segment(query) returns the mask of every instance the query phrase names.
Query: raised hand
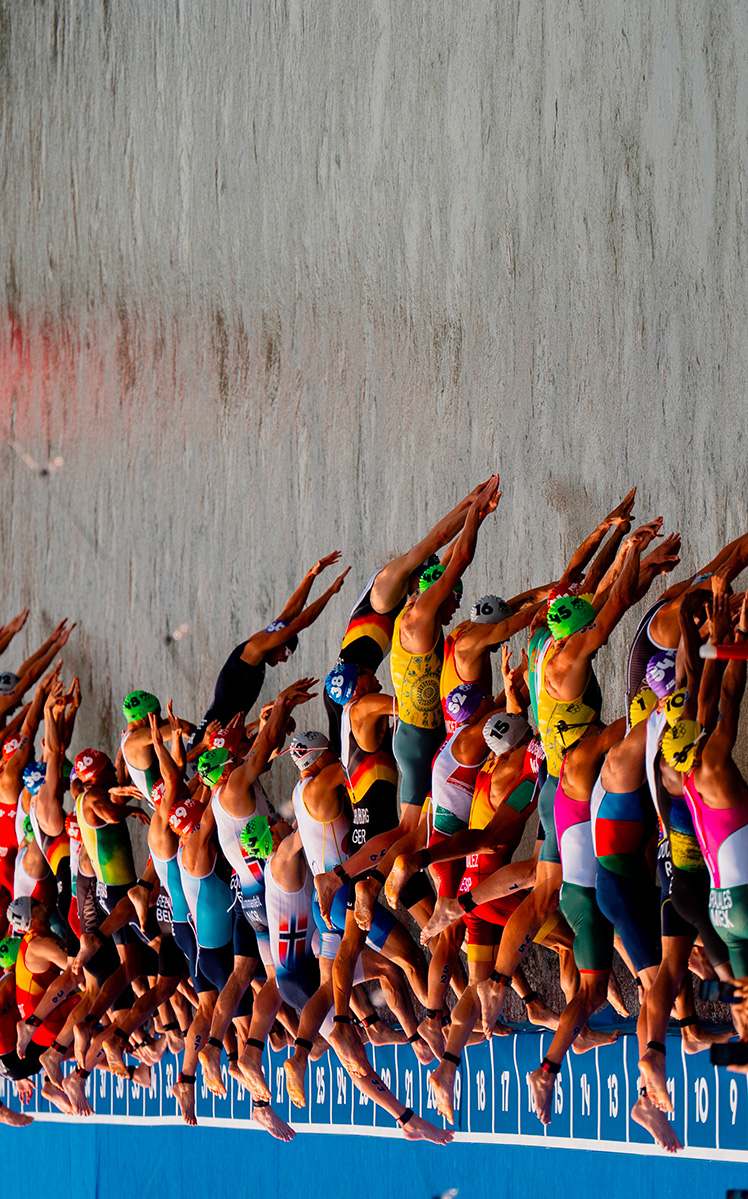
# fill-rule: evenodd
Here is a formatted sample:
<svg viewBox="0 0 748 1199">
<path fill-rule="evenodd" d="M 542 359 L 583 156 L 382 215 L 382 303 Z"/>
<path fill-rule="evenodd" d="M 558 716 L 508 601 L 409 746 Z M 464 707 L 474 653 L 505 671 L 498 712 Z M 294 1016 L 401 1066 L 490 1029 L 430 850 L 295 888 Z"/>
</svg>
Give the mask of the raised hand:
<svg viewBox="0 0 748 1199">
<path fill-rule="evenodd" d="M 336 578 L 330 589 L 330 593 L 337 594 L 340 590 L 344 580 L 352 567 L 348 566 L 341 575 Z"/>
<path fill-rule="evenodd" d="M 646 562 L 660 567 L 660 573 L 669 573 L 680 563 L 681 537 L 679 533 L 673 533 L 664 538 L 660 544 L 656 546 L 648 556 Z"/>
<path fill-rule="evenodd" d="M 22 629 L 30 613 L 30 608 L 25 608 L 5 626 L 5 631 L 13 636 Z"/>
<path fill-rule="evenodd" d="M 59 684 L 59 696 L 61 699 L 63 690 L 61 682 L 59 682 L 59 676 L 62 666 L 62 660 L 60 659 L 55 666 L 50 669 L 39 682 L 38 686 L 40 690 L 48 694 L 57 682 Z"/>
<path fill-rule="evenodd" d="M 173 699 L 169 698 L 167 705 L 167 716 L 172 734 L 176 735 L 181 733 L 181 725 L 178 719 L 174 716 L 173 709 Z"/>
<path fill-rule="evenodd" d="M 304 677 L 292 684 L 281 693 L 281 697 L 285 700 L 286 704 L 290 710 L 316 697 L 317 693 L 315 692 L 310 693 L 310 688 L 316 685 L 320 680 L 312 677 Z"/>
<path fill-rule="evenodd" d="M 64 647 L 77 624 L 77 622 L 72 624 L 69 628 L 66 628 L 62 631 L 57 639 L 58 643 L 57 649 L 58 647 L 60 649 Z"/>
<path fill-rule="evenodd" d="M 318 560 L 314 567 L 312 567 L 311 572 L 316 578 L 323 570 L 330 566 L 337 564 L 341 557 L 341 551 L 334 551 Z"/>
<path fill-rule="evenodd" d="M 639 527 L 624 540 L 624 546 L 627 550 L 633 547 L 645 548 L 649 543 L 657 537 L 661 536 L 660 530 L 663 522 L 663 517 L 659 516 Z"/>
<path fill-rule="evenodd" d="M 611 527 L 623 524 L 628 524 L 631 520 L 636 494 L 636 487 L 633 487 L 616 507 L 610 512 L 606 518 L 606 523 Z"/>
<path fill-rule="evenodd" d="M 151 733 L 152 742 L 154 746 L 163 747 L 164 743 L 157 713 L 149 712 L 148 717 L 149 725 Z"/>
<path fill-rule="evenodd" d="M 723 644 L 727 641 L 732 639 L 732 625 L 729 610 L 729 600 L 726 594 L 719 592 L 713 597 L 709 639 L 712 644 Z"/>
</svg>

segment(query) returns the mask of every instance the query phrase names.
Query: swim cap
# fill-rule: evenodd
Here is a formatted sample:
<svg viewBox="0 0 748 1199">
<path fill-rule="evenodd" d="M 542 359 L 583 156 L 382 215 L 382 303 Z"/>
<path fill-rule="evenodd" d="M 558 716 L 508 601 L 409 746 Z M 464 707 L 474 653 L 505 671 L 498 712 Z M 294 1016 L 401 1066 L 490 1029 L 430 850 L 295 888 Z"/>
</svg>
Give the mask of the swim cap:
<svg viewBox="0 0 748 1199">
<path fill-rule="evenodd" d="M 2 751 L 3 760 L 8 761 L 15 753 L 20 746 L 20 738 L 11 737 L 3 742 Z"/>
<path fill-rule="evenodd" d="M 82 844 L 82 837 L 80 827 L 75 812 L 67 814 L 65 821 L 65 829 L 69 839 Z"/>
<path fill-rule="evenodd" d="M 592 623 L 596 617 L 596 613 L 591 601 L 591 594 L 575 596 L 567 595 L 556 598 L 548 608 L 547 621 L 551 634 L 556 641 L 579 631 Z"/>
<path fill-rule="evenodd" d="M 325 688 L 328 695 L 335 703 L 344 706 L 351 700 L 357 686 L 359 674 L 359 669 L 356 663 L 338 661 L 325 679 Z"/>
<path fill-rule="evenodd" d="M 671 727 L 677 723 L 682 719 L 684 706 L 688 698 L 689 694 L 688 690 L 684 687 L 674 691 L 669 696 L 666 702 L 665 709 L 665 715 L 668 723 Z"/>
<path fill-rule="evenodd" d="M 322 732 L 310 730 L 296 735 L 290 743 L 289 750 L 294 761 L 301 772 L 317 761 L 329 746 L 329 739 Z"/>
<path fill-rule="evenodd" d="M 573 583 L 568 585 L 563 590 L 556 587 L 551 588 L 547 598 L 547 607 L 550 608 L 553 602 L 557 599 L 563 596 L 580 596 L 585 594 L 592 595 L 584 592 L 584 583 Z"/>
<path fill-rule="evenodd" d="M 225 747 L 219 747 L 209 750 L 201 755 L 198 762 L 198 774 L 202 782 L 211 787 L 216 785 L 224 771 L 227 764 L 233 761 L 233 757 Z"/>
<path fill-rule="evenodd" d="M 159 779 L 154 785 L 151 790 L 150 796 L 148 801 L 155 811 L 163 802 L 165 791 L 165 783 L 163 779 Z"/>
<path fill-rule="evenodd" d="M 472 607 L 470 613 L 470 620 L 475 623 L 497 623 L 511 617 L 512 611 L 507 602 L 495 595 L 486 595 L 479 599 Z"/>
<path fill-rule="evenodd" d="M 650 687 L 645 687 L 636 694 L 631 702 L 629 715 L 632 728 L 642 721 L 647 719 L 656 706 L 657 701 L 657 697 Z"/>
<path fill-rule="evenodd" d="M 483 726 L 483 733 L 484 739 L 490 750 L 497 755 L 503 754 L 516 747 L 527 735 L 530 731 L 530 726 L 525 718 L 519 714 L 499 712 L 491 715 Z"/>
<path fill-rule="evenodd" d="M 288 622 L 279 618 L 271 622 L 265 629 L 265 633 L 271 633 L 288 628 Z M 298 636 L 295 634 L 290 637 L 277 648 L 286 647 L 290 653 L 294 653 L 298 645 Z"/>
<path fill-rule="evenodd" d="M 244 726 L 239 726 L 229 730 L 226 728 L 219 728 L 209 739 L 209 750 L 222 748 L 227 750 L 232 757 L 236 755 L 241 741 L 244 734 Z"/>
<path fill-rule="evenodd" d="M 266 815 L 256 814 L 249 819 L 242 830 L 240 836 L 241 854 L 246 858 L 259 858 L 264 859 L 270 856 L 273 851 L 272 835 L 267 817 Z"/>
<path fill-rule="evenodd" d="M 537 777 L 539 773 L 540 766 L 545 759 L 545 752 L 543 748 L 542 743 L 538 738 L 533 737 L 527 747 L 527 753 L 529 757 L 532 771 Z"/>
<path fill-rule="evenodd" d="M 466 723 L 475 713 L 485 698 L 483 691 L 475 683 L 462 683 L 453 689 L 446 697 L 444 702 L 445 714 L 449 719 L 452 726 L 452 732 L 457 727 Z"/>
<path fill-rule="evenodd" d="M 698 743 L 704 732 L 703 726 L 699 722 L 690 720 L 682 720 L 674 724 L 665 734 L 662 741 L 662 751 L 664 759 L 677 771 L 683 773 L 689 771 L 693 766 L 697 752 Z"/>
<path fill-rule="evenodd" d="M 31 842 L 35 840 L 35 832 L 29 815 L 27 815 L 24 820 L 23 829 L 25 841 Z"/>
<path fill-rule="evenodd" d="M 28 932 L 31 926 L 32 914 L 32 901 L 30 897 L 26 896 L 22 896 L 14 899 L 7 907 L 6 915 L 8 920 L 16 931 L 22 934 Z"/>
<path fill-rule="evenodd" d="M 25 768 L 23 772 L 23 784 L 33 798 L 37 795 L 45 778 L 47 768 L 46 763 L 35 761 L 31 761 Z"/>
<path fill-rule="evenodd" d="M 6 937 L 0 943 L 0 968 L 8 969 L 14 966 L 17 959 L 22 937 Z"/>
<path fill-rule="evenodd" d="M 12 672 L 4 672 L 0 674 L 0 694 L 10 694 L 15 688 L 20 681 L 19 676 Z"/>
<path fill-rule="evenodd" d="M 175 802 L 169 814 L 168 823 L 173 832 L 180 836 L 188 836 L 200 827 L 201 818 L 203 813 L 203 806 L 195 799 L 191 797 L 186 797 Z"/>
<path fill-rule="evenodd" d="M 440 563 L 427 567 L 421 574 L 419 580 L 419 593 L 423 593 L 445 573 L 446 566 Z M 461 597 L 464 591 L 462 580 L 458 579 L 453 588 L 453 591 L 456 596 Z"/>
<path fill-rule="evenodd" d="M 646 681 L 659 699 L 665 698 L 674 690 L 676 681 L 675 672 L 676 652 L 672 650 L 660 650 L 649 659 L 646 669 Z"/>
<path fill-rule="evenodd" d="M 135 690 L 127 695 L 123 703 L 123 712 L 125 719 L 129 722 L 136 721 L 145 717 L 149 714 L 160 712 L 161 705 L 157 697 L 151 693 L 143 690 Z"/>
<path fill-rule="evenodd" d="M 92 749 L 85 749 L 75 758 L 75 775 L 83 784 L 95 781 L 107 768 L 112 766 L 110 758 L 103 752 Z"/>
</svg>

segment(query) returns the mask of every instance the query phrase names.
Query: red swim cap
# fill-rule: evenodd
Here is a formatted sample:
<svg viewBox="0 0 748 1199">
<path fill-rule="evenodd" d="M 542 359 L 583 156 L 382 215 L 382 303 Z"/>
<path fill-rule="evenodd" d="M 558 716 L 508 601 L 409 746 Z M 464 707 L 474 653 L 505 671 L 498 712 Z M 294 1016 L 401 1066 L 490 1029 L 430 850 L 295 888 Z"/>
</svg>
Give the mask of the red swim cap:
<svg viewBox="0 0 748 1199">
<path fill-rule="evenodd" d="M 103 752 L 92 749 L 85 749 L 75 758 L 75 772 L 78 779 L 85 784 L 95 781 L 108 767 L 112 766 L 111 759 Z"/>
<path fill-rule="evenodd" d="M 151 791 L 150 799 L 155 809 L 158 808 L 163 801 L 165 792 L 165 783 L 163 779 L 159 779 L 154 785 Z"/>
<path fill-rule="evenodd" d="M 170 827 L 178 836 L 187 836 L 199 828 L 204 806 L 192 797 L 185 797 L 174 804 L 169 814 L 168 821 Z"/>
<path fill-rule="evenodd" d="M 66 816 L 65 823 L 65 830 L 71 840 L 81 843 L 82 837 L 80 827 L 75 813 L 70 813 Z"/>
<path fill-rule="evenodd" d="M 244 727 L 240 726 L 230 730 L 223 728 L 218 729 L 209 739 L 209 749 L 224 748 L 234 757 L 237 751 L 244 732 Z"/>
</svg>

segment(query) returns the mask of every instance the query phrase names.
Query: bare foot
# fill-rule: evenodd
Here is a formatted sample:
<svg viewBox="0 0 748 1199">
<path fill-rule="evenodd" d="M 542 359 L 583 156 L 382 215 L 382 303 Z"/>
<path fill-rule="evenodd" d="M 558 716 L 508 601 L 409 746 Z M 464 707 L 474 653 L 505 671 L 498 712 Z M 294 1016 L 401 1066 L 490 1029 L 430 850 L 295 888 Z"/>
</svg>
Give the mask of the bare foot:
<svg viewBox="0 0 748 1199">
<path fill-rule="evenodd" d="M 246 1087 L 246 1080 L 238 1064 L 238 1060 L 234 1061 L 228 1061 L 227 1070 L 230 1077 L 234 1078 L 244 1091 Z"/>
<path fill-rule="evenodd" d="M 125 1043 L 120 1039 L 113 1036 L 102 1041 L 102 1047 L 105 1054 L 108 1067 L 112 1074 L 125 1079 L 129 1079 L 129 1072 L 123 1056 L 122 1045 Z"/>
<path fill-rule="evenodd" d="M 271 1136 L 284 1142 L 289 1142 L 296 1136 L 295 1131 L 276 1114 L 270 1106 L 258 1106 L 256 1103 L 253 1107 L 252 1117 L 255 1123 L 269 1132 Z"/>
<path fill-rule="evenodd" d="M 180 1032 L 170 1030 L 164 1034 L 166 1039 L 167 1046 L 172 1055 L 177 1056 L 184 1048 L 184 1038 Z"/>
<path fill-rule="evenodd" d="M 168 1046 L 169 1045 L 164 1035 L 151 1043 L 142 1044 L 134 1050 L 134 1054 L 140 1061 L 149 1066 L 155 1065 L 164 1055 Z"/>
<path fill-rule="evenodd" d="M 674 1109 L 667 1088 L 666 1055 L 656 1050 L 648 1049 L 639 1061 L 642 1083 L 646 1087 L 648 1100 L 659 1110 L 666 1113 L 672 1113 Z"/>
<path fill-rule="evenodd" d="M 41 1092 L 43 1098 L 57 1107 L 63 1114 L 71 1116 L 74 1114 L 71 1103 L 62 1087 L 54 1083 L 47 1077 L 42 1085 Z"/>
<path fill-rule="evenodd" d="M 493 1035 L 493 1031 L 499 1017 L 508 987 L 489 979 L 478 983 L 477 990 L 481 1004 L 482 1014 L 482 1023 L 485 1036 L 489 1038 Z"/>
<path fill-rule="evenodd" d="M 330 1047 L 327 1041 L 319 1033 L 314 1037 L 313 1048 L 309 1055 L 312 1061 L 317 1061 L 328 1051 Z"/>
<path fill-rule="evenodd" d="M 715 980 L 717 976 L 702 947 L 694 945 L 689 956 L 688 968 L 702 980 Z"/>
<path fill-rule="evenodd" d="M 438 1128 L 429 1122 L 416 1115 L 414 1115 L 402 1128 L 405 1139 L 412 1141 L 424 1140 L 435 1144 L 444 1145 L 452 1141 L 454 1134 L 451 1130 Z"/>
<path fill-rule="evenodd" d="M 326 923 L 330 920 L 330 912 L 333 900 L 336 893 L 343 884 L 336 874 L 331 871 L 327 873 L 315 876 L 314 880 L 317 890 L 320 909 L 322 916 Z"/>
<path fill-rule="evenodd" d="M 617 979 L 611 970 L 609 977 L 607 989 L 607 1000 L 614 1009 L 618 1016 L 625 1019 L 630 1015 L 625 1003 Z"/>
<path fill-rule="evenodd" d="M 85 1068 L 85 1059 L 91 1041 L 92 1033 L 91 1024 L 84 1022 L 74 1025 L 73 1029 L 74 1043 L 74 1054 L 77 1065 L 82 1069 Z"/>
<path fill-rule="evenodd" d="M 659 1146 L 672 1153 L 682 1150 L 683 1146 L 672 1128 L 665 1113 L 659 1110 L 649 1101 L 648 1097 L 640 1097 L 632 1110 L 632 1119 L 651 1134 Z"/>
<path fill-rule="evenodd" d="M 238 1063 L 245 1078 L 245 1085 L 255 1101 L 263 1101 L 268 1102 L 271 1098 L 271 1092 L 265 1079 L 262 1062 L 262 1051 L 253 1046 L 247 1045 L 243 1051 L 239 1059 Z"/>
<path fill-rule="evenodd" d="M 178 1082 L 173 1085 L 172 1092 L 179 1105 L 184 1122 L 189 1126 L 197 1126 L 197 1120 L 195 1114 L 195 1083 L 190 1083 Z"/>
<path fill-rule="evenodd" d="M 375 1046 L 390 1044 L 402 1044 L 407 1042 L 407 1035 L 401 1030 L 397 1030 L 392 1028 L 381 1020 L 366 1028 L 366 1032 L 370 1043 Z"/>
<path fill-rule="evenodd" d="M 288 1046 L 289 1042 L 287 1030 L 281 1027 L 271 1029 L 268 1039 L 274 1051 L 279 1052 Z"/>
<path fill-rule="evenodd" d="M 355 889 L 354 918 L 359 928 L 364 931 L 370 931 L 373 917 L 374 906 L 381 889 L 381 884 L 377 879 L 369 877 L 357 883 Z"/>
<path fill-rule="evenodd" d="M 573 1043 L 571 1048 L 577 1054 L 581 1054 L 598 1047 L 615 1043 L 618 1038 L 618 1032 L 608 1033 L 592 1030 L 586 1025 L 581 1033 Z"/>
<path fill-rule="evenodd" d="M 464 917 L 464 911 L 455 898 L 438 898 L 432 916 L 422 929 L 420 939 L 422 945 L 426 946 L 429 942 L 452 924 Z"/>
<path fill-rule="evenodd" d="M 428 1046 L 435 1057 L 441 1060 L 445 1047 L 445 1043 L 440 1012 L 434 1017 L 425 1017 L 418 1027 L 418 1032 L 421 1038 Z"/>
<path fill-rule="evenodd" d="M 435 1055 L 428 1043 L 419 1035 L 418 1039 L 410 1043 L 417 1059 L 422 1065 L 427 1065 L 435 1059 Z"/>
<path fill-rule="evenodd" d="M 456 1072 L 456 1067 L 454 1063 L 442 1061 L 430 1076 L 430 1082 L 433 1092 L 434 1104 L 438 1113 L 447 1120 L 450 1124 L 454 1124 L 453 1113 L 454 1091 L 454 1084 Z"/>
<path fill-rule="evenodd" d="M 40 1063 L 50 1081 L 58 1087 L 61 1087 L 63 1078 L 61 1065 L 63 1058 L 54 1048 L 48 1048 L 45 1052 L 40 1055 Z"/>
<path fill-rule="evenodd" d="M 413 855 L 399 855 L 396 859 L 394 865 L 387 878 L 385 885 L 385 896 L 389 906 L 393 909 L 397 907 L 402 889 L 414 874 L 417 873 L 418 868 L 413 861 Z"/>
<path fill-rule="evenodd" d="M 733 1034 L 732 1030 L 721 1032 L 707 1032 L 699 1024 L 685 1026 L 681 1029 L 683 1050 L 687 1054 L 691 1055 L 709 1048 L 714 1044 L 727 1043 Z"/>
<path fill-rule="evenodd" d="M 147 1090 L 151 1085 L 151 1067 L 144 1064 L 137 1066 L 133 1072 L 131 1081 Z"/>
<path fill-rule="evenodd" d="M 545 1005 L 540 999 L 535 999 L 526 1005 L 528 1018 L 529 1022 L 537 1026 L 545 1027 L 556 1032 L 559 1022 L 559 1016 Z"/>
<path fill-rule="evenodd" d="M 28 1046 L 33 1038 L 36 1029 L 22 1020 L 16 1024 L 16 1051 L 19 1058 L 24 1058 Z"/>
<path fill-rule="evenodd" d="M 554 1075 L 539 1067 L 534 1071 L 526 1075 L 531 1090 L 536 1113 L 542 1124 L 547 1125 L 551 1123 L 551 1111 L 555 1079 Z"/>
<path fill-rule="evenodd" d="M 135 910 L 141 929 L 145 929 L 149 907 L 149 901 L 150 895 L 148 891 L 139 886 L 135 885 L 128 892 L 128 897 L 131 901 Z"/>
<path fill-rule="evenodd" d="M 342 1063 L 351 1075 L 363 1077 L 367 1074 L 370 1068 L 361 1039 L 353 1026 L 349 1024 L 336 1023 L 330 1036 L 330 1044 Z"/>
<path fill-rule="evenodd" d="M 212 1093 L 222 1098 L 226 1098 L 226 1089 L 222 1080 L 220 1067 L 221 1055 L 221 1049 L 217 1046 L 207 1045 L 198 1053 L 198 1059 L 202 1067 L 206 1085 Z M 238 1070 L 239 1076 L 243 1076 L 241 1070 Z"/>
<path fill-rule="evenodd" d="M 70 1102 L 75 1115 L 86 1118 L 92 1114 L 92 1110 L 85 1095 L 85 1081 L 77 1071 L 73 1072 L 63 1079 L 62 1088 Z"/>
<path fill-rule="evenodd" d="M 0 1123 L 13 1127 L 23 1127 L 27 1126 L 33 1122 L 33 1117 L 13 1110 L 7 1107 L 4 1103 L 0 1102 Z"/>
<path fill-rule="evenodd" d="M 292 1102 L 297 1107 L 302 1108 L 306 1106 L 305 1082 L 307 1063 L 307 1057 L 305 1052 L 301 1052 L 297 1049 L 293 1056 L 284 1062 L 284 1067 L 287 1091 Z"/>
</svg>

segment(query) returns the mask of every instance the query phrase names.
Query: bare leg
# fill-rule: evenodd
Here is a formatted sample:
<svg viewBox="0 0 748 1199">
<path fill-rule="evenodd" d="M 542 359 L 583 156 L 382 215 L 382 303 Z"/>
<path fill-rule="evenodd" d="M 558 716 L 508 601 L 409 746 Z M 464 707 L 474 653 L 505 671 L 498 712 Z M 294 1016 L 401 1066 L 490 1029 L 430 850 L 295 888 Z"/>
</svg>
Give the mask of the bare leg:
<svg viewBox="0 0 748 1199">
<path fill-rule="evenodd" d="M 459 1059 L 480 1016 L 481 1008 L 476 985 L 488 977 L 494 965 L 490 960 L 469 962 L 469 984 L 452 1013 L 452 1020 L 447 1041 L 446 1054 Z M 451 1124 L 453 1124 L 454 1085 L 458 1064 L 445 1056 L 430 1077 L 437 1111 Z"/>
<path fill-rule="evenodd" d="M 264 1075 L 262 1063 L 263 1046 L 282 1004 L 281 998 L 274 978 L 269 978 L 262 988 L 258 997 L 255 1001 L 248 1040 L 237 1062 L 245 1078 L 245 1082 L 254 1100 L 270 1102 L 271 1094 Z"/>
<path fill-rule="evenodd" d="M 567 1051 L 582 1031 L 589 1017 L 604 1000 L 607 991 L 608 971 L 583 973 L 579 991 L 563 1012 L 559 1022 L 559 1026 L 546 1055 L 546 1062 L 560 1066 Z M 551 1072 L 541 1066 L 528 1075 L 537 1114 L 542 1123 L 548 1125 L 551 1120 L 551 1109 L 556 1072 Z"/>
<path fill-rule="evenodd" d="M 234 1017 L 236 1011 L 253 979 L 259 964 L 259 958 L 242 956 L 234 958 L 234 968 L 215 1005 L 209 1036 L 212 1043 L 208 1044 L 206 1038 L 200 1049 L 199 1059 L 202 1066 L 206 1083 L 211 1092 L 222 1097 L 226 1094 L 221 1076 L 220 1067 L 221 1051 L 220 1046 Z"/>
</svg>

